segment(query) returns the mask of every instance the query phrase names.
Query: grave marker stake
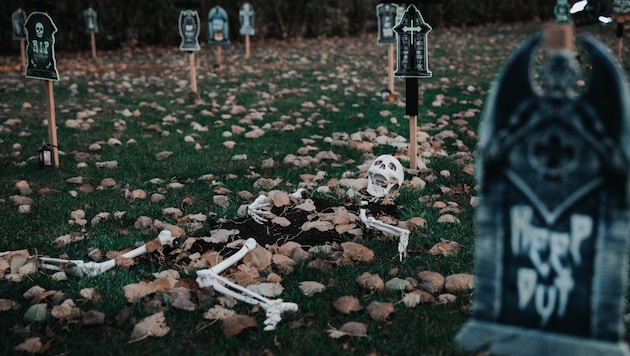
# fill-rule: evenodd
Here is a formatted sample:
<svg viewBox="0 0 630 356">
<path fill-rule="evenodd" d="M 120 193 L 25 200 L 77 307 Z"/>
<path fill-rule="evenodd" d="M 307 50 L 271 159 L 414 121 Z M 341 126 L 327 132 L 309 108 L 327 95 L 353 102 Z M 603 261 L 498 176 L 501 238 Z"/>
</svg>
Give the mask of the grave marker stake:
<svg viewBox="0 0 630 356">
<path fill-rule="evenodd" d="M 97 12 L 90 7 L 84 11 L 83 14 L 86 32 L 90 34 L 91 42 L 91 49 L 92 59 L 97 59 L 96 43 L 96 39 L 95 35 L 99 30 L 97 18 Z"/>
<path fill-rule="evenodd" d="M 250 46 L 250 35 L 245 35 L 245 58 L 248 59 L 249 59 L 251 55 Z"/>
<path fill-rule="evenodd" d="M 625 27 L 625 22 L 630 19 L 630 0 L 613 0 L 613 7 L 611 12 L 611 16 L 617 24 L 616 32 L 617 42 L 617 59 L 620 64 L 622 63 L 623 44 L 623 40 Z"/>
<path fill-rule="evenodd" d="M 394 69 L 395 55 L 395 47 L 393 44 L 389 44 L 391 45 L 388 45 L 388 88 L 390 92 L 390 93 L 394 94 L 395 92 L 394 75 L 395 67 Z"/>
<path fill-rule="evenodd" d="M 20 48 L 22 64 L 22 71 L 26 71 L 27 64 L 26 51 L 26 43 L 24 39 L 21 39 L 20 42 Z"/>
<path fill-rule="evenodd" d="M 189 54 L 190 75 L 191 87 L 191 91 L 194 93 L 198 93 L 197 87 L 196 72 L 196 65 L 195 52 L 192 50 Z"/>
<path fill-rule="evenodd" d="M 251 55 L 250 42 L 250 37 L 255 34 L 255 13 L 253 7 L 250 3 L 246 2 L 240 6 L 239 12 L 240 30 L 240 34 L 245 36 L 245 58 L 249 59 Z"/>
<path fill-rule="evenodd" d="M 52 146 L 54 164 L 57 169 L 59 166 L 59 158 L 58 145 L 56 125 L 56 117 L 54 95 L 53 86 L 53 82 L 47 79 L 44 83 L 46 108 L 49 142 Z"/>
<path fill-rule="evenodd" d="M 208 43 L 217 47 L 216 50 L 217 64 L 219 68 L 222 66 L 222 46 L 226 46 L 230 44 L 229 37 L 228 14 L 221 6 L 214 6 L 208 13 L 208 23 L 209 39 Z"/>
<path fill-rule="evenodd" d="M 180 11 L 178 23 L 180 35 L 182 40 L 179 47 L 180 51 L 189 51 L 189 65 L 191 89 L 191 98 L 193 102 L 199 101 L 200 97 L 198 93 L 196 74 L 196 57 L 195 52 L 201 49 L 198 38 L 200 31 L 200 23 L 198 13 L 196 10 L 187 9 Z M 193 4 L 185 4 L 189 6 Z"/>
<path fill-rule="evenodd" d="M 26 21 L 26 13 L 22 8 L 18 8 L 15 12 L 13 12 L 11 17 L 13 38 L 15 40 L 19 40 L 19 44 L 21 57 L 21 67 L 22 71 L 26 71 L 27 62 L 26 55 L 25 42 L 26 36 L 24 32 L 24 25 Z"/>
</svg>

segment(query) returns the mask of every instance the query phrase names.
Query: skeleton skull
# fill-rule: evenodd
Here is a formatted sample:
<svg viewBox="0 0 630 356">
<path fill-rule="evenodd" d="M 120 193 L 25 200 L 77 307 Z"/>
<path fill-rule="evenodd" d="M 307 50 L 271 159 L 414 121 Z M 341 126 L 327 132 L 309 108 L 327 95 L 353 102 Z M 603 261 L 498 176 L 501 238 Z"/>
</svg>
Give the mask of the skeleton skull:
<svg viewBox="0 0 630 356">
<path fill-rule="evenodd" d="M 404 181 L 404 171 L 402 165 L 397 159 L 390 155 L 382 155 L 377 157 L 368 170 L 368 183 L 367 192 L 374 197 L 383 197 L 390 192 L 390 190 L 396 186 L 400 188 Z"/>
<path fill-rule="evenodd" d="M 38 38 L 42 38 L 44 33 L 44 27 L 42 23 L 38 22 L 35 24 L 35 28 L 36 34 Z"/>
</svg>

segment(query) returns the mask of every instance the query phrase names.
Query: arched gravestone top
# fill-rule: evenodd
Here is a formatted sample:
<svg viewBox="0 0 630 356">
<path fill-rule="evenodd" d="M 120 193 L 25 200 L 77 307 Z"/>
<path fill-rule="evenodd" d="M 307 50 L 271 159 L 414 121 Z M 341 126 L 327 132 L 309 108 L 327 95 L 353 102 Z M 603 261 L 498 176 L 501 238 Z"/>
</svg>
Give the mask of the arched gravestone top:
<svg viewBox="0 0 630 356">
<path fill-rule="evenodd" d="M 198 12 L 195 10 L 181 10 L 179 17 L 179 32 L 182 40 L 181 41 L 179 49 L 182 51 L 200 51 L 201 48 L 199 43 L 200 23 Z"/>
<path fill-rule="evenodd" d="M 26 35 L 24 31 L 24 25 L 26 21 L 26 13 L 21 8 L 12 13 L 11 19 L 12 23 L 12 32 L 14 40 L 22 40 L 26 39 Z"/>
<path fill-rule="evenodd" d="M 210 10 L 208 14 L 208 20 L 209 42 L 210 45 L 226 46 L 230 44 L 229 38 L 229 34 L 228 17 L 227 13 L 221 6 L 216 6 Z"/>
<path fill-rule="evenodd" d="M 239 12 L 240 30 L 240 34 L 244 36 L 255 36 L 255 12 L 253 7 L 250 3 L 246 2 L 241 5 Z"/>
<path fill-rule="evenodd" d="M 612 13 L 615 14 L 630 14 L 630 0 L 614 0 L 613 3 Z"/>
<path fill-rule="evenodd" d="M 55 40 L 54 35 L 58 30 L 50 16 L 46 13 L 34 11 L 27 18 L 24 28 L 27 39 L 26 51 L 27 57 L 27 62 L 26 77 L 31 78 L 58 81 L 59 77 L 58 71 L 56 67 L 56 63 L 54 50 Z"/>
<path fill-rule="evenodd" d="M 91 8 L 87 8 L 83 13 L 84 20 L 86 33 L 98 33 L 99 29 L 97 17 L 97 12 Z"/>
<path fill-rule="evenodd" d="M 393 28 L 397 35 L 397 68 L 395 74 L 396 77 L 407 78 L 430 78 L 432 75 L 428 68 L 428 51 L 427 34 L 431 31 L 432 27 L 425 22 L 419 10 L 413 5 L 409 5 L 403 14 L 398 24 Z"/>
<path fill-rule="evenodd" d="M 380 4 L 376 6 L 377 19 L 378 23 L 378 32 L 377 43 L 382 45 L 387 44 L 396 44 L 396 34 L 393 29 L 397 24 L 397 15 L 400 9 L 398 5 L 391 3 L 387 3 L 385 4 Z M 404 11 L 404 7 L 402 7 L 401 16 Z"/>
<path fill-rule="evenodd" d="M 629 355 L 628 348 L 624 343 L 623 318 L 628 262 L 627 251 L 630 228 L 630 199 L 628 182 L 630 177 L 630 107 L 626 78 L 606 49 L 595 40 L 587 37 L 580 40 L 591 62 L 589 85 L 583 94 L 575 95 L 570 88 L 577 78 L 579 69 L 574 56 L 567 51 L 548 51 L 548 59 L 541 75 L 544 91 L 535 85 L 532 78 L 532 62 L 542 36 L 535 36 L 524 43 L 508 61 L 492 89 L 484 113 L 478 146 L 477 174 L 480 187 L 476 217 L 477 235 L 475 241 L 475 293 L 473 303 L 473 320 L 465 325 L 457 336 L 458 343 L 468 349 L 487 351 L 492 354 L 531 355 Z"/>
</svg>

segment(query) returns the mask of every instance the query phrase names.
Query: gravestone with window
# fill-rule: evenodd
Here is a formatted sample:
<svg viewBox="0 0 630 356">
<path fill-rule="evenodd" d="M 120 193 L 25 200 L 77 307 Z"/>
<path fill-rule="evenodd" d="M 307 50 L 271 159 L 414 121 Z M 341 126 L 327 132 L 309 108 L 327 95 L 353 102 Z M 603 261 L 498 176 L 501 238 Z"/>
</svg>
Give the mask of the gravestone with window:
<svg viewBox="0 0 630 356">
<path fill-rule="evenodd" d="M 87 33 L 98 33 L 99 29 L 97 19 L 97 12 L 91 8 L 89 8 L 83 12 L 83 15 L 85 24 L 85 28 Z"/>
<path fill-rule="evenodd" d="M 571 7 L 567 0 L 558 0 L 554 8 L 555 22 L 558 25 L 565 25 L 571 23 L 570 10 Z"/>
<path fill-rule="evenodd" d="M 181 37 L 181 41 L 179 49 L 182 51 L 200 51 L 201 48 L 199 43 L 200 23 L 198 12 L 195 10 L 188 9 L 180 11 L 179 20 L 179 32 Z"/>
<path fill-rule="evenodd" d="M 541 73 L 542 89 L 532 79 L 533 62 L 542 36 L 535 36 L 524 43 L 506 64 L 492 90 L 483 116 L 478 152 L 479 203 L 476 211 L 475 268 L 475 288 L 473 302 L 473 319 L 465 325 L 457 336 L 458 343 L 467 349 L 494 354 L 528 355 L 628 355 L 623 323 L 628 261 L 627 252 L 629 232 L 630 122 L 630 105 L 625 77 L 603 46 L 590 37 L 579 40 L 590 61 L 588 87 L 578 95 L 572 91 L 580 69 L 573 52 L 563 50 L 549 51 Z"/>
<path fill-rule="evenodd" d="M 397 68 L 395 74 L 396 77 L 409 78 L 427 78 L 433 76 L 428 69 L 428 53 L 427 34 L 433 29 L 424 20 L 419 10 L 413 5 L 409 5 L 403 15 L 399 23 L 393 28 L 397 35 Z"/>
<path fill-rule="evenodd" d="M 26 48 L 27 60 L 26 77 L 47 80 L 59 80 L 58 70 L 57 70 L 54 50 L 55 40 L 54 36 L 58 29 L 51 18 L 47 13 L 35 11 L 30 14 L 25 23 L 24 28 L 27 39 L 27 44 Z"/>
<path fill-rule="evenodd" d="M 244 36 L 255 36 L 255 13 L 252 5 L 246 2 L 241 5 L 239 12 L 240 30 L 240 34 Z"/>
<path fill-rule="evenodd" d="M 24 30 L 24 25 L 26 21 L 26 13 L 21 9 L 19 9 L 13 12 L 11 17 L 12 23 L 12 32 L 14 40 L 22 40 L 27 39 Z"/>
<path fill-rule="evenodd" d="M 377 44 L 396 44 L 396 34 L 393 29 L 397 24 L 396 19 L 399 7 L 397 4 L 386 3 L 377 5 L 376 9 L 378 22 L 378 31 Z"/>
<path fill-rule="evenodd" d="M 228 18 L 227 13 L 221 6 L 216 6 L 210 10 L 208 14 L 208 22 L 209 40 L 209 44 L 217 46 L 226 46 L 230 44 L 229 39 L 229 33 Z"/>
</svg>

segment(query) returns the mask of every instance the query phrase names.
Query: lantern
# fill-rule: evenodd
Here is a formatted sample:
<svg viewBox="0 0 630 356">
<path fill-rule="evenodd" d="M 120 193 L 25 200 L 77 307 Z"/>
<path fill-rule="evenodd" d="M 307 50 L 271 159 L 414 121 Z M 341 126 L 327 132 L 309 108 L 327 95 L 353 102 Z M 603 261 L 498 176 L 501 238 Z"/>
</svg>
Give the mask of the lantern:
<svg viewBox="0 0 630 356">
<path fill-rule="evenodd" d="M 48 143 L 44 142 L 40 149 L 37 151 L 38 155 L 38 158 L 40 165 L 41 168 L 49 167 L 53 167 L 55 165 L 53 151 L 54 146 Z"/>
</svg>

